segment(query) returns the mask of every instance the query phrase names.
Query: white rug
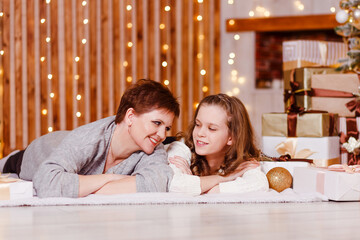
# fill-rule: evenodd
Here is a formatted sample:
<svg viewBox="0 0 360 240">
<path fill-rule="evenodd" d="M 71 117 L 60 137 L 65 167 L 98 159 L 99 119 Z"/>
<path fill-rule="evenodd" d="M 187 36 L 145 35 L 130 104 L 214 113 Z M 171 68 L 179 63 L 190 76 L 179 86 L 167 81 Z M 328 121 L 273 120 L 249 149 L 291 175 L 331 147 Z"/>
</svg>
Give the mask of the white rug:
<svg viewBox="0 0 360 240">
<path fill-rule="evenodd" d="M 208 194 L 195 197 L 183 194 L 173 193 L 140 193 L 130 194 L 108 195 L 92 195 L 82 198 L 40 198 L 36 197 L 24 199 L 8 200 L 0 200 L 0 207 L 34 206 L 43 206 L 88 205 L 133 205 L 156 204 L 222 204 L 227 203 L 231 204 L 240 203 L 276 203 L 299 202 L 310 202 L 329 201 L 326 197 L 320 194 L 300 194 L 296 193 L 291 189 L 287 189 L 280 193 L 273 190 L 266 192 L 255 192 L 243 194 Z"/>
</svg>

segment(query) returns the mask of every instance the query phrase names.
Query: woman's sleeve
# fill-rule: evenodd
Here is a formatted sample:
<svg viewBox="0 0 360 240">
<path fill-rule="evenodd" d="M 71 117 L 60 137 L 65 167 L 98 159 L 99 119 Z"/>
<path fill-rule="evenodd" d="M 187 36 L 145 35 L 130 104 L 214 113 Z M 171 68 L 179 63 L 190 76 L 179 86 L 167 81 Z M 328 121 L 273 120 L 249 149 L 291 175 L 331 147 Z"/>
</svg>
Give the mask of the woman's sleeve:
<svg viewBox="0 0 360 240">
<path fill-rule="evenodd" d="M 175 164 L 170 164 L 170 166 L 174 172 L 174 175 L 170 185 L 169 191 L 171 192 L 184 193 L 195 196 L 200 195 L 201 193 L 200 177 L 192 175 L 181 173 L 183 172 L 174 165 Z M 189 148 L 183 143 L 179 141 L 174 142 L 165 146 L 167 151 L 168 157 L 178 156 L 184 158 L 190 164 L 191 157 L 191 153 Z"/>
<path fill-rule="evenodd" d="M 257 167 L 257 168 L 246 171 L 242 177 L 239 177 L 233 181 L 226 182 L 222 183 L 219 184 L 220 193 L 243 193 L 257 191 L 267 191 L 269 188 L 269 184 L 266 175 L 262 172 L 260 167 Z"/>
</svg>

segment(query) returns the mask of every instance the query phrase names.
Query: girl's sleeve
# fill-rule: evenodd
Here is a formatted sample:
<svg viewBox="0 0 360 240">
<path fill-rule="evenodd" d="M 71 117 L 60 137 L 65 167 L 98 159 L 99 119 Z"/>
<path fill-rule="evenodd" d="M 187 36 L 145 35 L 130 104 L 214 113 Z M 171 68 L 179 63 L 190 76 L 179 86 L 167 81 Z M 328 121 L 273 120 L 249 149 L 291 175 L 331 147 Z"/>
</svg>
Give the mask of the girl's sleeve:
<svg viewBox="0 0 360 240">
<path fill-rule="evenodd" d="M 185 193 L 191 195 L 196 196 L 201 194 L 200 177 L 193 175 L 185 174 L 173 164 L 170 164 L 170 166 L 174 172 L 173 178 L 170 184 L 169 190 L 170 192 Z M 166 146 L 168 157 L 178 156 L 184 158 L 190 164 L 191 157 L 191 153 L 189 148 L 183 143 L 179 141 L 176 141 Z"/>
<path fill-rule="evenodd" d="M 266 175 L 262 172 L 260 167 L 257 167 L 257 168 L 246 171 L 242 177 L 239 177 L 233 181 L 226 182 L 222 183 L 219 184 L 220 193 L 243 193 L 257 191 L 268 191 L 269 187 L 269 184 Z"/>
</svg>

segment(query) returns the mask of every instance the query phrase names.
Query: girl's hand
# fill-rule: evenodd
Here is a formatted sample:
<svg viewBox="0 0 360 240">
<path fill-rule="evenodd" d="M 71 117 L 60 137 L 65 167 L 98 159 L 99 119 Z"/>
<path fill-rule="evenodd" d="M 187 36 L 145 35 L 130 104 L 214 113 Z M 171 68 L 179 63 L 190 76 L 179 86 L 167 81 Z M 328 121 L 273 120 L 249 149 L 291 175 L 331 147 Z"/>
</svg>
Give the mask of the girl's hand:
<svg viewBox="0 0 360 240">
<path fill-rule="evenodd" d="M 173 156 L 175 157 L 170 157 L 169 160 L 170 163 L 175 165 L 178 169 L 180 169 L 182 173 L 192 175 L 192 173 L 190 169 L 190 166 L 186 159 L 183 158 L 178 156 Z"/>
<path fill-rule="evenodd" d="M 260 166 L 260 162 L 255 160 L 250 160 L 252 161 L 246 161 L 242 163 L 238 166 L 234 172 L 227 176 L 225 176 L 227 182 L 228 181 L 232 181 L 239 177 L 243 176 L 244 173 L 249 170 L 254 169 Z"/>
</svg>

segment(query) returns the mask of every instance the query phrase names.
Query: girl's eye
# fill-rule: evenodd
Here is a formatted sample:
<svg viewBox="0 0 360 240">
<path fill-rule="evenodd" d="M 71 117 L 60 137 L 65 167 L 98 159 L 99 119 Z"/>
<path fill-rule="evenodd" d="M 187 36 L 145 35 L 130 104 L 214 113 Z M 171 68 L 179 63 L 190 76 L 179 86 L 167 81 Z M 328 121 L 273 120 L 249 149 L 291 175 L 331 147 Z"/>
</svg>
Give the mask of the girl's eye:
<svg viewBox="0 0 360 240">
<path fill-rule="evenodd" d="M 165 128 L 167 132 L 171 130 L 171 128 L 169 127 L 167 127 Z"/>
<path fill-rule="evenodd" d="M 161 124 L 161 122 L 159 121 L 153 121 L 154 124 L 158 126 L 162 125 Z"/>
<path fill-rule="evenodd" d="M 210 131 L 216 131 L 218 129 L 213 128 L 209 128 Z"/>
</svg>

